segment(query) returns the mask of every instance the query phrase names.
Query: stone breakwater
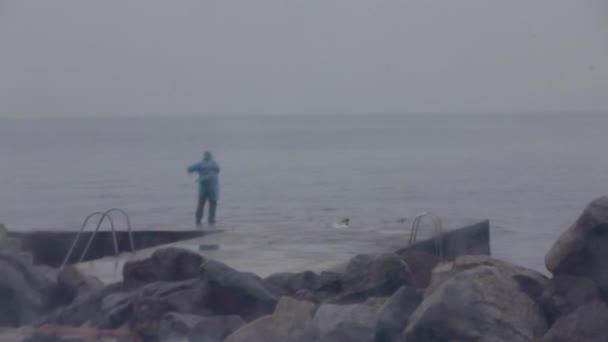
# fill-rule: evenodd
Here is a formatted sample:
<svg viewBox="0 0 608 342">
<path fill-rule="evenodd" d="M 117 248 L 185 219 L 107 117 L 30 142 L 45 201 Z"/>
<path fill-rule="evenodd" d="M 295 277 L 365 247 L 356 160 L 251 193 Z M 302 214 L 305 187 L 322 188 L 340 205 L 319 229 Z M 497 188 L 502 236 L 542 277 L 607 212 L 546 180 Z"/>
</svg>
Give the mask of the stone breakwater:
<svg viewBox="0 0 608 342">
<path fill-rule="evenodd" d="M 0 341 L 146 341 L 263 342 L 267 341 L 322 342 L 361 341 L 365 342 L 520 341 L 558 342 L 563 341 L 608 341 L 608 196 L 592 201 L 571 227 L 567 228 L 547 254 L 545 263 L 552 276 L 547 277 L 535 271 L 492 258 L 481 250 L 470 249 L 469 254 L 439 255 L 420 249 L 405 248 L 394 253 L 363 254 L 353 257 L 342 271 L 279 273 L 262 278 L 255 274 L 238 271 L 225 264 L 191 251 L 175 248 L 160 249 L 149 258 L 124 264 L 122 282 L 107 285 L 70 267 L 59 270 L 34 264 L 30 256 L 20 250 L 18 242 L 3 234 L 0 241 L 0 327 Z"/>
</svg>

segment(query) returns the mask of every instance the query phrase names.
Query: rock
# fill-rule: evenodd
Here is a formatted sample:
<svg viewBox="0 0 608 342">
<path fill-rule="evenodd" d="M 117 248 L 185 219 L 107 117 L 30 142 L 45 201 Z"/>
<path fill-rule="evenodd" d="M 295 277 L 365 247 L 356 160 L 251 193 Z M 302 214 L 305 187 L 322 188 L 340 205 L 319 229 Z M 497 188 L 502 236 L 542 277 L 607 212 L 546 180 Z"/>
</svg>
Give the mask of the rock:
<svg viewBox="0 0 608 342">
<path fill-rule="evenodd" d="M 27 324 L 46 314 L 51 311 L 56 304 L 57 283 L 53 276 L 49 274 L 48 270 L 35 266 L 28 260 L 24 260 L 17 254 L 13 254 L 2 252 L 0 255 L 0 304 L 0 326 L 13 327 Z"/>
<path fill-rule="evenodd" d="M 497 265 L 481 265 L 459 272 L 444 280 L 433 288 L 428 289 L 422 302 L 410 317 L 409 322 L 402 337 L 407 341 L 425 342 L 430 341 L 514 341 L 535 341 L 547 331 L 547 322 L 541 308 L 528 294 L 523 291 L 516 275 L 509 274 L 517 268 L 506 267 L 497 263 Z M 522 279 L 531 279 L 524 276 Z"/>
<path fill-rule="evenodd" d="M 379 310 L 382 306 L 386 304 L 390 298 L 391 297 L 370 297 L 363 302 L 361 303 L 368 306 L 376 308 Z"/>
<path fill-rule="evenodd" d="M 574 341 L 597 342 L 603 342 L 608 341 L 608 308 L 606 304 L 598 300 L 595 300 L 580 307 L 571 313 L 558 319 L 551 327 L 547 333 L 538 341 L 543 342 L 569 342 Z"/>
<path fill-rule="evenodd" d="M 192 279 L 179 282 L 159 282 L 146 285 L 136 292 L 137 296 L 134 300 L 143 299 L 147 299 L 162 300 L 168 302 L 173 310 L 178 313 L 199 314 L 208 314 L 209 312 L 203 304 L 208 295 L 208 287 L 206 282 L 199 279 Z"/>
<path fill-rule="evenodd" d="M 223 342 L 246 342 L 287 341 L 290 337 L 302 332 L 307 326 L 311 319 L 302 321 L 295 315 L 277 315 L 273 314 L 262 317 L 242 327 L 227 337 Z"/>
<path fill-rule="evenodd" d="M 43 324 L 47 324 L 71 326 L 81 326 L 88 322 L 93 327 L 101 329 L 114 329 L 119 327 L 126 322 L 126 318 L 130 313 L 130 302 L 125 303 L 126 299 L 130 297 L 130 292 L 122 293 L 123 289 L 122 284 L 116 283 L 91 292 L 75 299 L 70 305 L 58 309 L 37 323 Z M 118 298 L 111 295 L 118 293 Z"/>
<path fill-rule="evenodd" d="M 375 333 L 375 342 L 388 342 L 397 341 L 399 337 L 405 328 L 409 317 L 420 303 L 422 299 L 422 293 L 414 288 L 406 286 L 403 286 L 381 307 L 378 313 L 378 322 Z"/>
<path fill-rule="evenodd" d="M 31 341 L 32 336 L 35 334 L 35 330 L 30 327 L 22 327 L 18 328 L 0 328 L 0 341 L 7 342 L 27 342 Z"/>
<path fill-rule="evenodd" d="M 170 312 L 164 314 L 160 320 L 159 329 L 159 341 L 169 341 L 188 340 L 192 329 L 199 323 L 205 319 L 203 316 L 184 314 Z"/>
<path fill-rule="evenodd" d="M 312 289 L 314 292 L 324 294 L 328 296 L 336 293 L 341 290 L 341 274 L 336 272 L 324 271 L 317 275 L 315 287 Z"/>
<path fill-rule="evenodd" d="M 115 292 L 117 293 L 112 293 L 104 297 L 101 301 L 101 313 L 103 317 L 103 323 L 107 322 L 109 327 L 114 327 L 119 326 L 128 321 L 132 313 L 132 305 L 134 293 L 132 292 Z"/>
<path fill-rule="evenodd" d="M 281 297 L 273 314 L 262 317 L 239 329 L 229 336 L 225 341 L 235 342 L 246 341 L 285 341 L 296 335 L 301 334 L 308 326 L 312 319 L 315 308 L 315 305 L 309 302 L 301 301 L 288 297 Z"/>
<path fill-rule="evenodd" d="M 325 296 L 321 296 L 315 295 L 312 291 L 305 289 L 301 289 L 296 292 L 293 296 L 293 298 L 300 300 L 314 303 L 318 303 L 322 301 Z"/>
<path fill-rule="evenodd" d="M 341 286 L 340 282 L 341 278 L 341 274 L 334 272 L 324 272 L 317 274 L 311 271 L 296 273 L 277 273 L 267 277 L 264 281 L 265 285 L 272 291 L 280 296 L 289 296 L 317 302 L 328 298 L 335 295 L 339 292 Z"/>
<path fill-rule="evenodd" d="M 97 278 L 90 276 L 86 276 L 79 272 L 77 268 L 72 265 L 68 265 L 60 271 L 57 278 L 58 284 L 58 289 L 62 296 L 66 298 L 67 302 L 71 302 L 76 298 L 82 297 L 87 294 L 100 289 L 103 287 L 103 283 Z"/>
<path fill-rule="evenodd" d="M 125 264 L 123 270 L 123 277 L 125 286 L 130 287 L 137 287 L 149 283 L 163 281 L 181 281 L 199 277 L 200 273 L 200 268 L 205 259 L 198 254 L 188 250 L 171 247 L 155 251 L 150 258 L 137 261 L 130 261 Z"/>
<path fill-rule="evenodd" d="M 484 255 L 469 255 L 459 257 L 451 261 L 441 263 L 433 270 L 430 284 L 427 290 L 429 292 L 446 280 L 455 275 L 463 271 L 481 266 L 491 266 L 500 270 L 501 273 L 516 280 L 521 286 L 522 290 L 525 290 L 530 296 L 535 298 L 540 297 L 542 290 L 549 280 L 546 277 L 535 271 Z"/>
<path fill-rule="evenodd" d="M 207 288 L 206 283 L 198 279 L 193 279 L 180 282 L 160 282 L 149 284 L 136 291 L 133 296 L 127 299 L 127 307 L 130 306 L 131 310 L 129 317 L 129 324 L 132 330 L 144 337 L 157 337 L 160 332 L 161 320 L 166 313 L 172 312 L 190 314 L 204 315 L 209 313 L 204 304 L 207 294 Z"/>
<path fill-rule="evenodd" d="M 298 300 L 288 297 L 281 297 L 275 309 L 274 314 L 277 315 L 293 315 L 302 320 L 306 320 L 312 318 L 316 308 L 315 304 L 307 301 L 302 301 Z"/>
<path fill-rule="evenodd" d="M 593 279 L 604 294 L 608 294 L 608 272 L 604 272 L 608 267 L 608 197 L 600 197 L 589 204 L 575 223 L 561 235 L 545 257 L 545 262 L 548 270 L 555 275 L 568 275 L 589 277 Z"/>
<path fill-rule="evenodd" d="M 54 312 L 41 322 L 47 324 L 80 326 L 86 323 L 97 329 L 116 329 L 128 322 L 145 333 L 149 330 L 157 333 L 160 320 L 163 315 L 168 312 L 177 312 L 191 314 L 209 314 L 204 305 L 206 293 L 206 283 L 199 279 L 177 282 L 162 282 L 152 283 L 135 290 L 125 289 L 121 283 L 110 285 L 78 298 L 71 304 Z"/>
<path fill-rule="evenodd" d="M 367 304 L 352 304 L 346 305 L 324 304 L 319 307 L 314 318 L 314 324 L 317 336 L 319 341 L 328 342 L 346 342 L 351 341 L 370 342 L 374 341 L 375 330 L 377 325 L 379 307 Z"/>
<path fill-rule="evenodd" d="M 320 339 L 318 329 L 313 322 L 309 322 L 309 324 L 302 330 L 295 333 L 291 335 L 286 339 L 282 342 L 332 342 L 330 341 Z"/>
<path fill-rule="evenodd" d="M 139 334 L 144 340 L 147 339 L 158 338 L 160 334 L 160 328 L 162 319 L 164 315 L 172 310 L 171 305 L 165 300 L 161 300 L 149 298 L 142 298 L 133 303 L 131 316 L 129 321 L 130 321 L 130 329 Z"/>
<path fill-rule="evenodd" d="M 238 330 L 228 337 L 225 341 L 231 342 L 248 341 L 252 342 L 263 341 L 306 342 L 318 341 L 327 342 L 352 341 L 367 341 L 360 336 L 369 337 L 368 341 L 373 341 L 374 330 L 376 323 L 378 310 L 383 301 L 378 299 L 370 300 L 363 304 L 344 305 L 324 304 L 322 311 L 317 311 L 313 320 L 314 305 L 311 303 L 299 301 L 286 297 L 282 297 L 277 306 L 274 314 L 266 316 L 254 321 Z"/>
<path fill-rule="evenodd" d="M 600 299 L 600 294 L 598 289 L 594 282 L 588 278 L 565 276 L 558 276 L 549 280 L 548 284 L 543 291 L 540 301 L 543 308 L 550 322 L 554 321 L 560 317 L 569 314 L 574 311 L 579 307 L 591 301 Z"/>
<path fill-rule="evenodd" d="M 562 234 L 549 251 L 545 257 L 545 263 L 549 271 L 554 274 L 577 275 L 581 276 L 594 275 L 594 271 L 599 271 L 598 268 L 604 267 L 601 257 L 606 256 L 605 248 L 608 243 L 608 197 L 601 197 L 588 204 L 587 206 L 576 222 Z M 601 276 L 598 280 L 604 280 Z"/>
<path fill-rule="evenodd" d="M 32 333 L 31 337 L 27 339 L 27 342 L 87 342 L 91 341 L 104 342 L 114 342 L 137 341 L 138 337 L 129 331 L 122 329 L 106 330 L 94 329 L 85 326 L 81 327 L 57 326 L 41 326 Z"/>
<path fill-rule="evenodd" d="M 340 294 L 332 299 L 331 302 L 345 304 L 360 302 L 370 297 L 379 296 L 389 296 L 402 286 L 410 284 L 411 275 L 407 265 L 399 256 L 393 253 L 382 254 L 358 255 L 351 259 L 346 268 L 341 281 L 342 288 Z"/>
<path fill-rule="evenodd" d="M 221 342 L 228 336 L 239 329 L 246 324 L 244 320 L 238 316 L 207 316 L 201 321 L 190 331 L 189 338 L 190 341 L 203 342 Z"/>
<path fill-rule="evenodd" d="M 303 332 L 312 320 L 315 307 L 313 303 L 303 301 L 299 301 L 289 297 L 282 297 L 277 305 L 273 315 L 265 316 L 254 321 L 238 330 L 229 336 L 225 341 L 237 342 L 244 341 L 285 341 Z"/>
<path fill-rule="evenodd" d="M 422 289 L 427 287 L 430 282 L 432 271 L 441 261 L 441 258 L 426 252 L 407 249 L 400 252 L 400 256 L 405 262 L 407 264 L 412 276 L 411 282 L 414 287 Z"/>
<path fill-rule="evenodd" d="M 277 303 L 277 298 L 265 286 L 262 279 L 253 274 L 236 271 L 224 264 L 214 260 L 207 260 L 202 267 L 204 278 L 208 284 L 208 293 L 205 305 L 209 309 L 216 314 L 223 315 L 236 315 L 240 316 L 247 321 L 251 321 L 265 315 L 272 314 Z"/>
<path fill-rule="evenodd" d="M 590 203 L 575 223 L 562 234 L 545 257 L 545 263 L 549 271 L 555 275 L 565 275 L 589 277 L 595 282 L 604 296 L 608 296 L 608 272 L 604 271 L 608 268 L 608 197 L 601 197 Z"/>
<path fill-rule="evenodd" d="M 284 272 L 273 274 L 264 279 L 265 285 L 271 290 L 282 295 L 292 295 L 301 289 L 314 290 L 317 285 L 317 275 L 311 271 L 304 271 L 306 272 L 292 273 Z"/>
</svg>

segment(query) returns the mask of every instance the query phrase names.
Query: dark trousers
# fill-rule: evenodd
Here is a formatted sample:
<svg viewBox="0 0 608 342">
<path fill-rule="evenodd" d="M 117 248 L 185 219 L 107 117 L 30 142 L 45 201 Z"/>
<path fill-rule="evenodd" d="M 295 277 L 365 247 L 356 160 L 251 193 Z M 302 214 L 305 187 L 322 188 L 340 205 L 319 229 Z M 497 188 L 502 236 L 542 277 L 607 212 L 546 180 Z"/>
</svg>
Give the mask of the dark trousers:
<svg viewBox="0 0 608 342">
<path fill-rule="evenodd" d="M 207 201 L 209 201 L 209 210 L 208 223 L 211 225 L 215 224 L 215 216 L 217 205 L 217 201 L 208 199 L 206 196 L 199 197 L 196 213 L 196 224 L 200 226 L 203 216 L 204 212 L 204 208 Z"/>
</svg>

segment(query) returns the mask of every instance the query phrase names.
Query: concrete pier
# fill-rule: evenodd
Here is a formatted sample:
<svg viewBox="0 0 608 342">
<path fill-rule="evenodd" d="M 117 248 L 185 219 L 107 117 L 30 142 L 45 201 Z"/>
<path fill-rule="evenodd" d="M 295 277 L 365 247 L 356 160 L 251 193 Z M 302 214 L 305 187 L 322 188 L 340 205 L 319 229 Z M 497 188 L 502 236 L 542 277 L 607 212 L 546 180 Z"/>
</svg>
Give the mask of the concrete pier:
<svg viewBox="0 0 608 342">
<path fill-rule="evenodd" d="M 327 227 L 271 225 L 262 227 L 258 226 L 217 227 L 223 231 L 217 233 L 147 249 L 140 250 L 135 253 L 123 253 L 116 257 L 108 257 L 78 264 L 77 267 L 84 273 L 99 277 L 105 284 L 122 280 L 122 269 L 125 262 L 149 257 L 154 251 L 171 246 L 187 249 L 197 252 L 208 258 L 219 260 L 240 271 L 252 272 L 264 277 L 277 272 L 295 272 L 309 270 L 317 272 L 330 269 L 339 269 L 351 258 L 357 254 L 368 253 L 394 252 L 404 248 L 408 245 L 411 223 L 406 222 L 402 224 L 386 224 L 373 227 L 359 227 L 355 226 L 345 229 Z M 474 222 L 461 222 L 444 223 L 444 230 L 449 231 L 476 223 Z M 431 227 L 421 227 L 418 240 L 429 238 L 432 232 Z M 489 230 L 487 221 L 482 223 L 482 229 Z"/>
</svg>

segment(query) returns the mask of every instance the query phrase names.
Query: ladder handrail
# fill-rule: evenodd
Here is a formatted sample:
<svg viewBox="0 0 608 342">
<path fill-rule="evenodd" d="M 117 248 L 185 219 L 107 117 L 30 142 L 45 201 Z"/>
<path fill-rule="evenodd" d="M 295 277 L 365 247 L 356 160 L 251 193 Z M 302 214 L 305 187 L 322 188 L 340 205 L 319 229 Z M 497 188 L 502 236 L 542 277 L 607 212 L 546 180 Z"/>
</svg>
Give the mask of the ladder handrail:
<svg viewBox="0 0 608 342">
<path fill-rule="evenodd" d="M 112 219 L 110 214 L 115 211 L 123 214 L 126 219 L 129 241 L 131 250 L 131 254 L 135 252 L 134 241 L 132 234 L 132 229 L 129 215 L 124 210 L 117 208 L 112 208 L 104 212 L 105 215 L 104 218 L 107 216 L 111 223 L 113 237 L 115 256 L 119 255 L 119 250 L 113 223 Z M 94 239 L 98 232 L 102 222 L 100 221 L 95 230 L 89 239 L 87 244 L 80 257 L 79 262 L 83 261 Z"/>
<path fill-rule="evenodd" d="M 132 232 L 132 227 L 130 219 L 130 217 L 126 211 L 122 209 L 118 208 L 112 208 L 104 212 L 108 215 L 113 212 L 118 212 L 122 214 L 125 218 L 126 220 L 128 233 L 130 248 L 132 253 L 136 252 L 135 251 L 135 246 L 133 237 Z"/>
<path fill-rule="evenodd" d="M 119 250 L 113 221 L 110 215 L 106 211 L 98 223 L 95 230 L 89 239 L 79 259 L 79 263 L 83 261 L 94 239 L 95 238 L 104 219 L 107 217 L 110 222 L 113 240 L 115 256 L 119 255 Z"/>
<path fill-rule="evenodd" d="M 60 269 L 63 269 L 70 259 L 79 240 L 89 220 L 93 217 L 97 215 L 101 215 L 102 216 L 98 223 L 97 228 L 98 229 L 105 218 L 108 217 L 108 220 L 110 223 L 114 239 L 116 254 L 117 252 L 117 244 L 113 221 L 111 217 L 107 214 L 103 212 L 98 211 L 93 213 L 86 217 L 72 244 L 61 265 Z M 91 241 L 89 240 L 88 246 Z"/>
<path fill-rule="evenodd" d="M 433 223 L 436 231 L 440 233 L 442 232 L 442 225 L 441 221 L 438 216 L 430 212 L 422 212 L 415 217 L 413 221 L 409 244 L 415 243 L 417 239 L 417 235 L 420 223 L 423 217 L 431 217 Z"/>
<path fill-rule="evenodd" d="M 411 245 L 416 242 L 420 223 L 424 217 L 430 217 L 432 221 L 433 225 L 435 229 L 435 242 L 438 256 L 442 258 L 443 256 L 443 240 L 442 242 L 443 227 L 442 222 L 439 217 L 431 212 L 422 212 L 415 217 L 413 221 L 412 226 L 410 233 L 409 244 L 407 245 Z"/>
<path fill-rule="evenodd" d="M 85 258 L 92 244 L 92 243 L 105 219 L 109 221 L 111 229 L 114 249 L 115 256 L 119 255 L 119 250 L 114 221 L 112 218 L 111 213 L 116 212 L 121 213 L 125 218 L 127 226 L 128 236 L 130 248 L 133 254 L 135 251 L 135 247 L 130 217 L 126 211 L 119 208 L 112 208 L 104 212 L 95 212 L 86 217 L 71 246 L 62 264 L 60 269 L 63 269 L 70 259 L 80 238 L 90 219 L 97 215 L 101 215 L 94 232 L 91 235 L 78 261 L 82 262 Z"/>
</svg>

